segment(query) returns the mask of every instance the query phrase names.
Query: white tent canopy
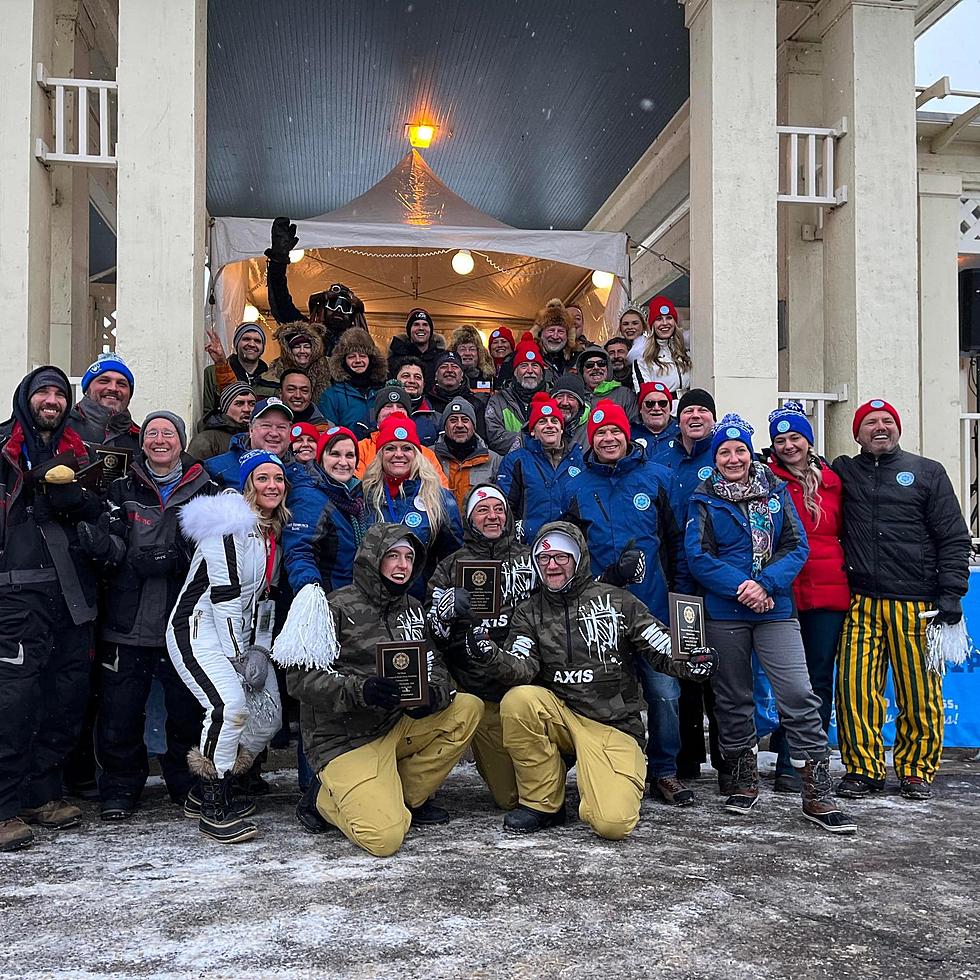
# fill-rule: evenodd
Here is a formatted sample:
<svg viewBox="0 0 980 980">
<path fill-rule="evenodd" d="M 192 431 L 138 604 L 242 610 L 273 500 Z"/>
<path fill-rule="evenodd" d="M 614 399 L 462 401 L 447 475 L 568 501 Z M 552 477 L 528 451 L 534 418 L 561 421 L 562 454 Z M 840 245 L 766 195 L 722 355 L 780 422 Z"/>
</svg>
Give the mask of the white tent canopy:
<svg viewBox="0 0 980 980">
<path fill-rule="evenodd" d="M 423 306 L 435 316 L 451 321 L 527 321 L 554 295 L 569 301 L 597 269 L 625 278 L 629 268 L 625 233 L 525 230 L 513 228 L 477 210 L 444 185 L 414 149 L 378 183 L 342 208 L 320 216 L 296 222 L 300 248 L 305 250 L 304 260 L 290 265 L 287 282 L 297 306 L 304 307 L 307 297 L 337 281 L 347 284 L 364 301 L 370 323 L 373 316 L 402 317 L 414 306 Z M 218 274 L 221 312 L 226 325 L 238 322 L 245 301 L 267 310 L 264 251 L 270 243 L 270 218 L 214 218 L 211 242 L 211 266 Z M 453 272 L 451 260 L 457 249 L 470 249 L 476 265 L 466 277 Z"/>
</svg>

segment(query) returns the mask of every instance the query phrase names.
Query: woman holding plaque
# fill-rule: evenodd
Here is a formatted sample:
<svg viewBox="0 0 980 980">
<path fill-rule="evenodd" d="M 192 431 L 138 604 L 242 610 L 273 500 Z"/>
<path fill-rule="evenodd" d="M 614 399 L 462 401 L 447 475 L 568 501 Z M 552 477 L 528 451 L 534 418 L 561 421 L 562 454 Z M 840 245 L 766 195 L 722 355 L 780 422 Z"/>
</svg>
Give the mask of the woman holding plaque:
<svg viewBox="0 0 980 980">
<path fill-rule="evenodd" d="M 806 536 L 785 483 L 753 458 L 752 427 L 737 415 L 729 414 L 713 430 L 710 452 L 714 469 L 692 494 L 686 531 L 686 555 L 691 573 L 703 586 L 708 644 L 719 651 L 719 668 L 713 680 L 721 752 L 733 765 L 733 787 L 724 807 L 734 813 L 747 813 L 758 801 L 757 741 L 754 720 L 752 653 L 754 649 L 770 682 L 785 730 L 791 763 L 801 776 L 804 817 L 833 833 L 853 833 L 857 827 L 835 804 L 831 789 L 828 742 L 819 715 L 820 702 L 811 687 L 792 594 L 792 584 L 809 555 Z"/>
<path fill-rule="evenodd" d="M 235 778 L 244 775 L 281 726 L 281 707 L 275 675 L 269 660 L 274 624 L 274 601 L 268 597 L 280 562 L 279 536 L 289 517 L 285 504 L 287 482 L 281 460 L 265 450 L 251 450 L 240 461 L 240 494 L 230 491 L 211 497 L 198 497 L 185 505 L 180 514 L 181 531 L 196 546 L 188 574 L 169 620 L 166 637 L 170 657 L 179 676 L 205 709 L 200 748 L 192 749 L 187 760 L 191 770 L 200 780 L 200 790 L 190 789 L 185 804 L 185 815 L 199 815 L 199 829 L 205 836 L 226 844 L 254 838 L 257 828 L 243 819 L 254 811 L 254 804 L 238 794 Z"/>
<path fill-rule="evenodd" d="M 425 584 L 432 571 L 440 560 L 460 547 L 463 536 L 458 506 L 451 492 L 443 488 L 434 468 L 421 452 L 421 444 L 413 421 L 400 414 L 387 416 L 381 423 L 377 433 L 377 454 L 365 471 L 363 478 L 363 491 L 370 521 L 401 524 L 411 530 L 425 544 L 427 556 L 414 581 L 412 594 L 421 599 L 425 594 Z"/>
<path fill-rule="evenodd" d="M 321 784 L 315 803 L 321 817 L 341 830 L 354 843 L 374 856 L 388 856 L 398 851 L 411 824 L 447 823 L 451 815 L 429 800 L 465 751 L 482 716 L 483 702 L 470 694 L 455 695 L 443 657 L 429 645 L 423 604 L 408 593 L 425 562 L 425 546 L 414 532 L 400 523 L 382 523 L 369 528 L 355 558 L 352 584 L 329 595 L 323 630 L 316 629 L 309 645 L 284 644 L 289 624 L 277 640 L 274 658 L 287 668 L 288 692 L 301 702 L 301 724 L 305 749 Z"/>
</svg>

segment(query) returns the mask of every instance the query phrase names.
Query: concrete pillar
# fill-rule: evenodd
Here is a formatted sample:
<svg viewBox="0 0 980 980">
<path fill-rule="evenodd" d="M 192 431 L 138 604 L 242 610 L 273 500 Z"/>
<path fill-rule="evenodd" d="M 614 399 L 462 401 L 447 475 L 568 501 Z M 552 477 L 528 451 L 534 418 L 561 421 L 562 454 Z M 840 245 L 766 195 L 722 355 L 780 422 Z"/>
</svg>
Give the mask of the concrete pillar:
<svg viewBox="0 0 980 980">
<path fill-rule="evenodd" d="M 137 380 L 131 412 L 138 421 L 150 409 L 165 408 L 180 414 L 190 426 L 200 414 L 200 394 L 203 369 L 204 315 L 206 112 L 206 0 L 126 0 L 119 12 L 118 173 L 117 350 L 131 365 Z"/>
<path fill-rule="evenodd" d="M 919 237 L 919 331 L 921 452 L 943 463 L 957 490 L 961 450 L 959 437 L 961 404 L 958 385 L 950 383 L 959 373 L 958 288 L 958 251 L 960 239 L 959 214 L 962 183 L 959 175 L 922 174 L 918 177 Z"/>
<path fill-rule="evenodd" d="M 914 0 L 835 0 L 822 37 L 825 125 L 832 126 L 846 118 L 847 135 L 837 143 L 837 184 L 847 186 L 848 203 L 826 212 L 824 230 L 825 381 L 832 390 L 846 383 L 849 401 L 829 412 L 829 454 L 854 451 L 850 425 L 855 407 L 877 395 L 895 403 L 903 418 L 902 447 L 916 452 L 920 449 L 918 274 L 914 229 L 917 221 L 914 80 Z"/>
<path fill-rule="evenodd" d="M 775 0 L 686 0 L 685 15 L 690 34 L 690 92 L 692 350 L 695 356 L 694 384 L 713 389 L 719 413 L 736 409 L 761 431 L 777 399 L 777 357 L 776 198 L 777 189 Z"/>
<path fill-rule="evenodd" d="M 816 206 L 783 203 L 777 206 L 778 248 L 778 296 L 784 307 L 785 325 L 784 343 L 779 354 L 779 386 L 781 391 L 824 392 L 823 257 L 823 242 L 812 234 L 818 222 Z M 822 106 L 822 62 L 820 44 L 786 41 L 777 52 L 778 70 L 777 120 L 780 125 L 822 126 L 824 117 Z"/>
<path fill-rule="evenodd" d="M 50 292 L 50 233 L 51 187 L 50 172 L 34 157 L 35 139 L 50 132 L 50 112 L 45 94 L 35 81 L 37 62 L 50 63 L 54 23 L 53 0 L 24 0 L 3 6 L 3 29 L 0 47 L 0 178 L 0 270 L 0 306 L 5 322 L 3 356 L 0 360 L 0 396 L 6 405 L 17 382 L 36 364 L 49 362 Z"/>
</svg>

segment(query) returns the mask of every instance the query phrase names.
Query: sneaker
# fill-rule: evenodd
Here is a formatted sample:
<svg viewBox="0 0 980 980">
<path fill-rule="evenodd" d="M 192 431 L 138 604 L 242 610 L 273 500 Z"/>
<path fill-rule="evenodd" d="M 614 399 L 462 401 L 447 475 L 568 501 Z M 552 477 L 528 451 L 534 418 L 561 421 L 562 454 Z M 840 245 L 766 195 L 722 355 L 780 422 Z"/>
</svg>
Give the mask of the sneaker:
<svg viewBox="0 0 980 980">
<path fill-rule="evenodd" d="M 127 800 L 112 800 L 103 802 L 100 813 L 100 820 L 107 822 L 112 822 L 123 821 L 131 818 L 134 814 L 136 808 L 136 804 Z"/>
<path fill-rule="evenodd" d="M 34 833 L 26 823 L 19 817 L 13 817 L 0 822 L 0 852 L 9 852 L 29 846 L 35 839 Z"/>
<path fill-rule="evenodd" d="M 792 773 L 776 773 L 774 784 L 774 792 L 791 794 L 799 794 L 802 790 L 802 782 L 798 774 Z"/>
<path fill-rule="evenodd" d="M 679 807 L 693 805 L 695 801 L 694 791 L 683 784 L 676 775 L 667 775 L 655 779 L 651 787 L 660 798 L 667 804 Z"/>
<path fill-rule="evenodd" d="M 835 791 L 836 795 L 844 798 L 859 799 L 875 793 L 879 793 L 885 788 L 885 780 L 872 778 L 862 774 L 848 773 L 839 782 Z"/>
<path fill-rule="evenodd" d="M 566 823 L 565 807 L 554 813 L 544 813 L 519 804 L 516 808 L 505 815 L 503 823 L 503 830 L 512 833 L 533 833 Z"/>
<path fill-rule="evenodd" d="M 38 807 L 25 809 L 20 815 L 23 821 L 29 824 L 36 824 L 46 829 L 65 829 L 79 825 L 82 812 L 79 808 L 60 799 L 50 801 Z"/>
<path fill-rule="evenodd" d="M 900 793 L 903 798 L 914 801 L 922 801 L 931 799 L 932 793 L 930 784 L 921 777 L 913 776 L 905 776 L 900 778 Z"/>
<path fill-rule="evenodd" d="M 832 787 L 829 768 L 829 759 L 809 760 L 799 771 L 802 784 L 802 807 L 804 817 L 831 833 L 838 834 L 854 834 L 858 828 L 856 822 L 845 814 L 833 800 Z"/>
<path fill-rule="evenodd" d="M 448 823 L 451 819 L 449 811 L 428 799 L 417 807 L 408 807 L 412 817 L 412 825 L 436 825 Z"/>
</svg>

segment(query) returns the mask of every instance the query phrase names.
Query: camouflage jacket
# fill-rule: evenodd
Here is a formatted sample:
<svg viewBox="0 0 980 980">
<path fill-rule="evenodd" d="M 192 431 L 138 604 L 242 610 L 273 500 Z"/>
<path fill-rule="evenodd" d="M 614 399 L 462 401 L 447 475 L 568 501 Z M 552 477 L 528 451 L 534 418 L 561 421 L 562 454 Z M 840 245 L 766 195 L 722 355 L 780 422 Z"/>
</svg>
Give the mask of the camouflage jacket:
<svg viewBox="0 0 980 980">
<path fill-rule="evenodd" d="M 461 560 L 496 560 L 502 563 L 503 594 L 501 611 L 498 617 L 483 620 L 482 624 L 495 642 L 502 643 L 507 637 L 516 605 L 529 597 L 538 583 L 532 564 L 530 547 L 518 541 L 512 512 L 508 506 L 506 527 L 502 537 L 492 542 L 476 531 L 464 516 L 464 545 L 439 563 L 428 583 L 428 597 L 431 602 L 435 590 L 455 587 L 456 564 Z M 456 622 L 445 645 L 450 672 L 460 689 L 489 701 L 498 702 L 509 687 L 487 676 L 484 669 L 465 658 L 464 643 L 467 624 Z M 465 516 L 468 499 L 480 486 L 472 489 L 461 511 Z"/>
<path fill-rule="evenodd" d="M 376 644 L 395 640 L 418 641 L 428 644 L 428 677 L 430 704 L 436 712 L 448 706 L 455 694 L 445 663 L 429 642 L 422 603 L 406 592 L 393 596 L 383 584 L 379 566 L 384 553 L 399 539 L 408 539 L 416 552 L 414 567 L 420 573 L 425 563 L 425 548 L 412 532 L 400 524 L 376 524 L 369 529 L 354 561 L 352 584 L 332 592 L 327 597 L 340 650 L 333 661 L 319 669 L 290 668 L 287 673 L 287 692 L 301 702 L 301 724 L 305 754 L 316 772 L 339 755 L 380 738 L 393 728 L 402 716 L 402 708 L 385 709 L 365 704 L 363 697 L 364 680 L 377 674 Z"/>
<path fill-rule="evenodd" d="M 483 669 L 507 687 L 534 683 L 551 691 L 577 714 L 623 731 L 644 744 L 644 729 L 640 714 L 642 704 L 634 657 L 643 656 L 657 671 L 681 677 L 679 666 L 671 659 L 669 631 L 652 615 L 643 603 L 626 590 L 593 582 L 585 539 L 577 527 L 562 521 L 545 524 L 538 536 L 558 529 L 572 536 L 580 546 L 582 557 L 567 590 L 558 593 L 542 588 L 516 607 L 505 645 L 493 644 L 493 656 Z"/>
</svg>

